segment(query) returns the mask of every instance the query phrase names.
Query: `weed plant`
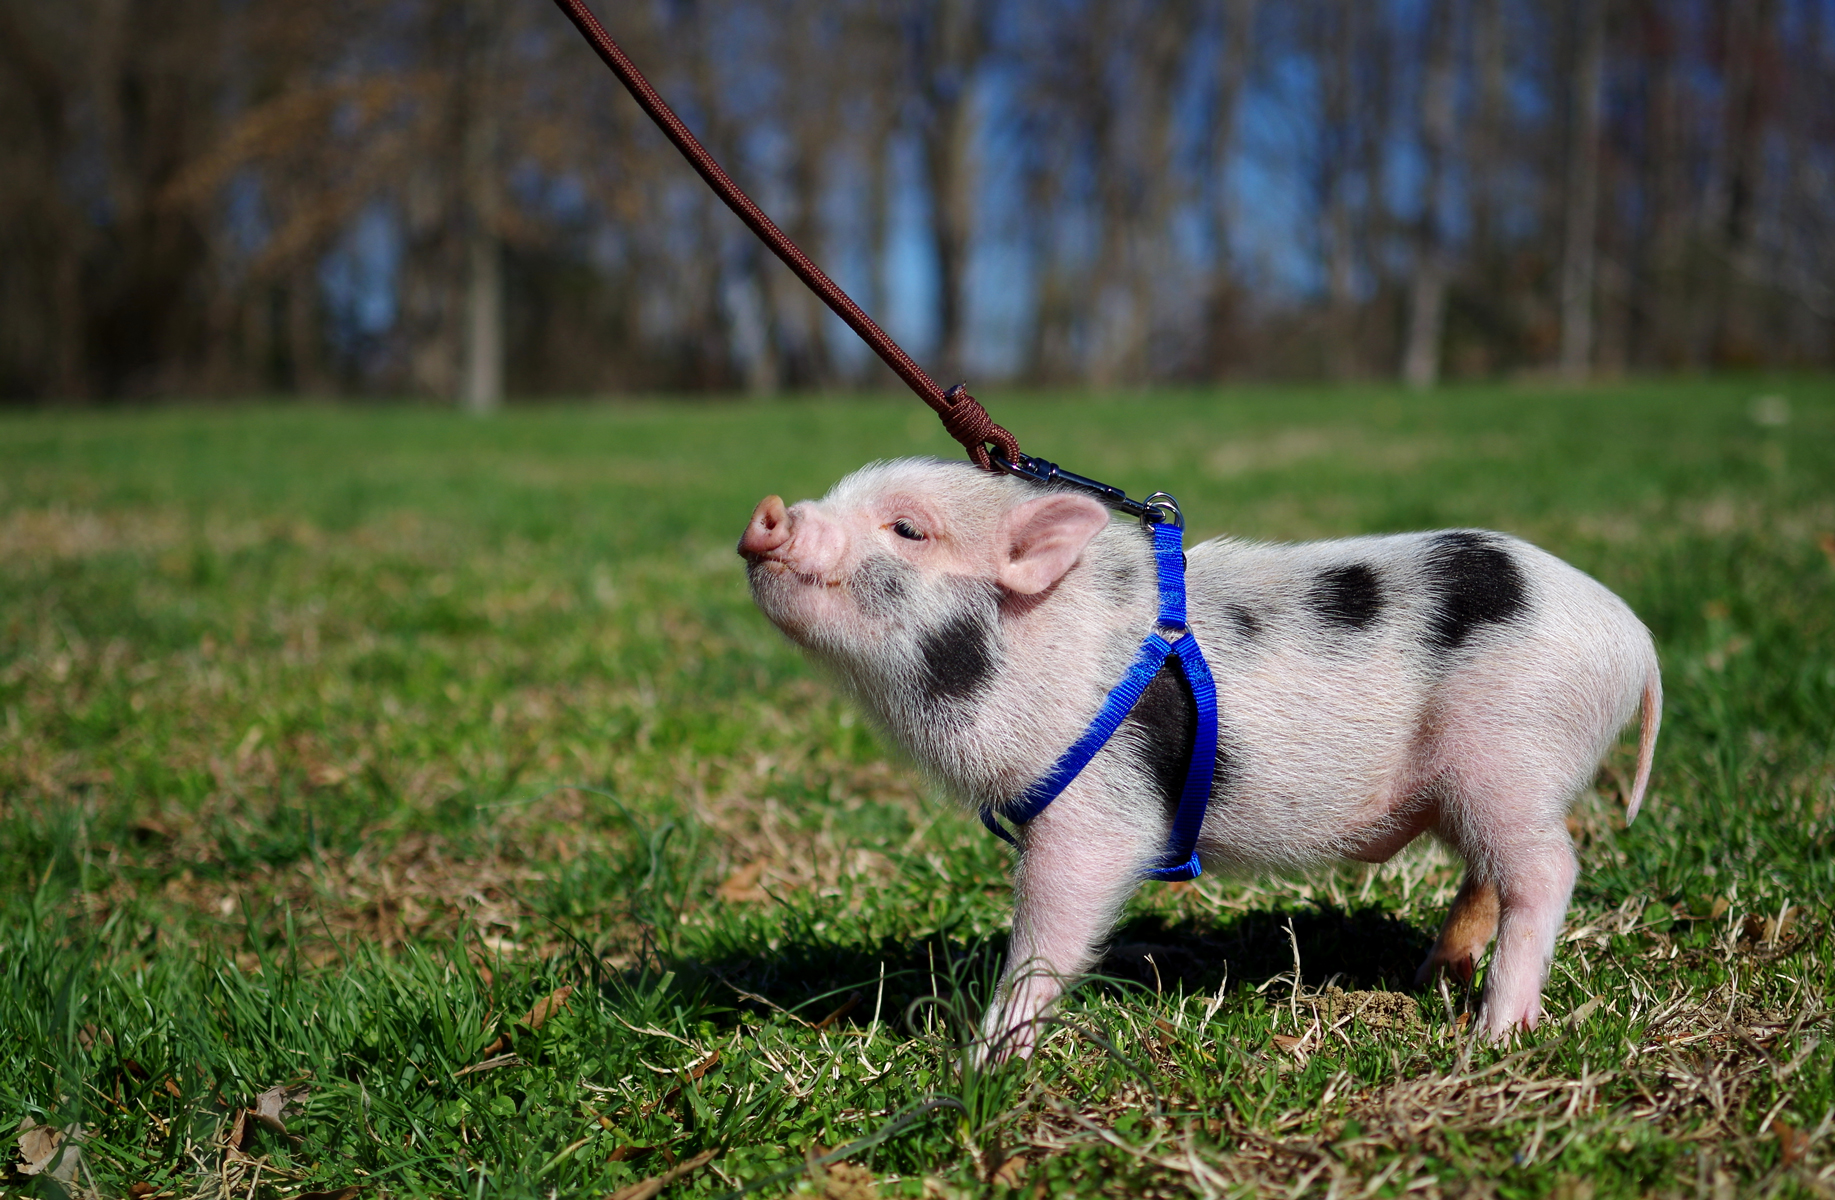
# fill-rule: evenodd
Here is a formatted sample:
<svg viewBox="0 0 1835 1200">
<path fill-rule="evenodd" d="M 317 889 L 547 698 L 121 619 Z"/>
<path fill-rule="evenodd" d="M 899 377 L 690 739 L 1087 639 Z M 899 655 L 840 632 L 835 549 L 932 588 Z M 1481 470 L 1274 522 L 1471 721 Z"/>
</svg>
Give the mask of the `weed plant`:
<svg viewBox="0 0 1835 1200">
<path fill-rule="evenodd" d="M 1523 386 L 988 397 L 1029 450 L 1130 489 L 1178 494 L 1197 537 L 1303 538 L 1442 526 L 1491 526 L 1527 536 L 1618 590 L 1656 633 L 1669 697 L 1652 794 L 1635 826 L 1621 820 L 1632 747 L 1621 745 L 1571 819 L 1583 872 L 1546 995 L 1551 1021 L 1506 1047 L 1470 1037 L 1471 995 L 1411 981 L 1457 883 L 1456 863 L 1429 844 L 1378 867 L 1144 888 L 1101 971 L 1065 1005 L 1032 1064 L 978 1070 L 962 1050 L 998 971 L 1007 917 L 1007 850 L 925 789 L 751 608 L 732 543 L 761 495 L 811 496 L 870 457 L 953 452 L 928 412 L 888 398 L 530 409 L 481 423 L 427 410 L 248 406 L 0 417 L 0 1194 L 262 1200 L 403 1196 L 898 1195 L 1829 1195 L 1835 1186 L 1830 899 L 1835 878 L 1835 384 L 1808 379 L 1647 384 L 1564 392 Z"/>
</svg>

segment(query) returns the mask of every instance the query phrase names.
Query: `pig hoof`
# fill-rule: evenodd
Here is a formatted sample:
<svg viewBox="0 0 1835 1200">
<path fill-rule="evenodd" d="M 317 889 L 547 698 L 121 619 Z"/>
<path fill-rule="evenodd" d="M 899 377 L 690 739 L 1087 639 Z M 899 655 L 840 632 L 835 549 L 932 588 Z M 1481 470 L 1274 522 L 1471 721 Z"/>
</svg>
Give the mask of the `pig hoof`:
<svg viewBox="0 0 1835 1200">
<path fill-rule="evenodd" d="M 1539 1009 L 1513 1015 L 1491 1010 L 1488 1005 L 1481 1005 L 1478 1015 L 1478 1025 L 1491 1043 L 1500 1045 L 1513 1040 L 1518 1033 L 1527 1033 L 1535 1029 L 1539 1023 L 1541 1015 Z"/>
<path fill-rule="evenodd" d="M 1469 953 L 1456 958 L 1446 959 L 1431 956 L 1421 965 L 1415 977 L 1415 987 L 1422 987 L 1432 982 L 1436 976 L 1443 971 L 1458 981 L 1461 985 L 1469 987 L 1476 976 L 1477 965 L 1475 956 Z"/>
<path fill-rule="evenodd" d="M 1014 1027 L 1000 1034 L 985 1034 L 976 1040 L 970 1052 L 970 1063 L 979 1068 L 997 1067 L 1012 1059 L 1029 1060 L 1034 1050 L 1036 1027 L 1032 1022 Z"/>
</svg>

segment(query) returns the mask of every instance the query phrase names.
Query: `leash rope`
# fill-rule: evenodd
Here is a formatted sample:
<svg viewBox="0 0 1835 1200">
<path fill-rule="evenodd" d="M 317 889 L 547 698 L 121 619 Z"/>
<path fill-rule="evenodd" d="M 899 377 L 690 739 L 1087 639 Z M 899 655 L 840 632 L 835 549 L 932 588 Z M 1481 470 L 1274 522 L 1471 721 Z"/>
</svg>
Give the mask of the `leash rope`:
<svg viewBox="0 0 1835 1200">
<path fill-rule="evenodd" d="M 1127 675 L 1112 689 L 1092 724 L 1047 773 L 1007 807 L 1006 816 L 1017 825 L 1033 819 L 1059 795 L 1113 736 L 1160 669 L 1175 661 L 1190 685 L 1197 707 L 1198 727 L 1165 857 L 1145 876 L 1168 881 L 1192 879 L 1202 871 L 1194 849 L 1208 805 L 1217 752 L 1216 689 L 1196 637 L 1186 624 L 1182 519 L 1174 498 L 1159 492 L 1137 502 L 1118 489 L 1021 453 L 1015 436 L 996 423 L 962 383 L 944 390 L 771 220 L 719 165 L 612 38 L 582 0 L 554 0 L 640 106 L 722 201 L 939 416 L 946 430 L 981 468 L 1088 492 L 1111 507 L 1141 520 L 1153 533 L 1161 605 L 1156 629 L 1148 635 Z M 1017 847 L 1017 839 L 998 824 L 991 809 L 981 810 L 986 827 Z"/>
<path fill-rule="evenodd" d="M 973 460 L 985 470 L 1005 470 L 996 459 L 1012 464 L 1023 460 L 1015 437 L 990 417 L 961 383 L 945 391 L 772 221 L 729 176 L 668 105 L 581 0 L 556 0 L 557 4 L 636 101 L 727 206 L 939 416 L 947 432 L 964 446 Z"/>
<path fill-rule="evenodd" d="M 1202 870 L 1195 848 L 1209 803 L 1218 750 L 1218 723 L 1215 683 L 1195 636 L 1187 624 L 1182 522 L 1174 518 L 1151 526 L 1160 598 L 1157 626 L 1143 641 L 1137 656 L 1120 682 L 1110 691 L 1087 729 L 1044 774 L 1000 813 L 1017 826 L 1031 821 L 1056 799 L 1113 737 L 1160 670 L 1171 661 L 1177 663 L 1191 689 L 1198 717 L 1194 741 L 1166 851 L 1157 865 L 1144 872 L 1146 879 L 1179 882 L 1197 877 Z M 979 812 L 985 827 L 1018 848 L 1017 838 L 1000 825 L 991 806 Z"/>
</svg>

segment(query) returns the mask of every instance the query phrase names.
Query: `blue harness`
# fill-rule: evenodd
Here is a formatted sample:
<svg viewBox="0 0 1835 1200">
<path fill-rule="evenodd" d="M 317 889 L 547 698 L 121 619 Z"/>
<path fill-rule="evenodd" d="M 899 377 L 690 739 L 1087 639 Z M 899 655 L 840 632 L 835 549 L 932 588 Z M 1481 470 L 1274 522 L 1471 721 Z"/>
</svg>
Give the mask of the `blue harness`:
<svg viewBox="0 0 1835 1200">
<path fill-rule="evenodd" d="M 1049 771 L 1004 808 L 1003 814 L 1016 826 L 1036 818 L 1071 783 L 1116 732 L 1160 669 L 1176 658 L 1196 700 L 1197 724 L 1195 739 L 1167 849 L 1159 864 L 1145 872 L 1146 879 L 1183 882 L 1202 873 L 1195 848 L 1210 798 L 1218 743 L 1216 688 L 1196 637 L 1187 626 L 1182 522 L 1174 509 L 1169 520 L 1151 525 L 1160 599 L 1156 629 L 1146 637 L 1125 676 L 1108 694 L 1100 710 L 1080 738 L 1061 755 Z M 989 830 L 1017 848 L 1017 839 L 999 824 L 991 806 L 982 808 L 980 817 Z"/>
</svg>

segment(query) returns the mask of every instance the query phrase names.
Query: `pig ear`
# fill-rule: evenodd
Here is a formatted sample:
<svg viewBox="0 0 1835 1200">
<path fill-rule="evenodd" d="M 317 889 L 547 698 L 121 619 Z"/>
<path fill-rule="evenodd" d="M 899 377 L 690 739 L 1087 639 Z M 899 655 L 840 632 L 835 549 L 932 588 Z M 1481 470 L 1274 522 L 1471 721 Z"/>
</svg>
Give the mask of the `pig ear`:
<svg viewBox="0 0 1835 1200">
<path fill-rule="evenodd" d="M 1066 574 L 1092 539 L 1109 524 L 1108 508 L 1091 498 L 1069 494 L 1053 494 L 1025 502 L 1004 515 L 998 537 L 1000 559 L 996 574 L 1001 585 L 1018 594 L 1035 594 L 1052 586 Z"/>
</svg>

